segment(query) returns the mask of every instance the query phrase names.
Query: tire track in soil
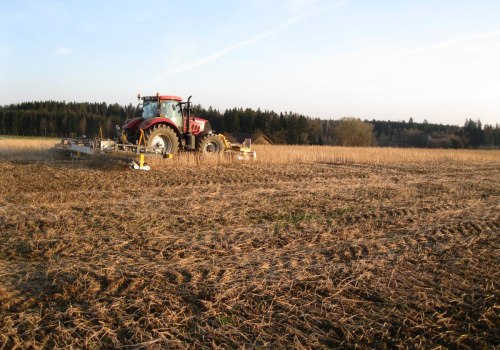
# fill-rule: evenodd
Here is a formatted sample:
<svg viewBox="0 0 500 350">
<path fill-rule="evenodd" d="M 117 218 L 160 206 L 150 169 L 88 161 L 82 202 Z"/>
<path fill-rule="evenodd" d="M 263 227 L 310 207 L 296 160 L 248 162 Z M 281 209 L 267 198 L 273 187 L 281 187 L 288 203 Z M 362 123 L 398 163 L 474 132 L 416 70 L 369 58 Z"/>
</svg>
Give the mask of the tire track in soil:
<svg viewBox="0 0 500 350">
<path fill-rule="evenodd" d="M 454 251 L 457 253 L 461 253 L 475 245 L 485 246 L 490 253 L 492 249 L 499 249 L 499 245 L 495 246 L 491 246 L 491 242 L 495 240 L 497 233 L 500 229 L 500 217 L 489 217 L 482 221 L 476 220 L 459 220 L 436 225 L 435 224 L 415 229 L 408 229 L 404 228 L 393 231 L 384 232 L 378 237 L 375 243 L 369 246 L 370 256 L 375 259 L 378 256 L 392 257 L 392 259 L 397 260 L 407 253 L 415 254 L 425 248 L 430 248 L 435 255 L 439 255 L 444 251 Z M 496 259 L 500 262 L 500 258 Z"/>
<path fill-rule="evenodd" d="M 402 207 L 398 208 L 382 207 L 376 208 L 374 212 L 355 214 L 357 215 L 349 214 L 340 217 L 338 221 L 342 224 L 354 224 L 366 222 L 373 222 L 388 223 L 395 219 L 406 219 L 406 222 L 416 222 L 425 215 L 434 214 L 449 211 L 463 211 L 471 208 L 471 206 L 465 203 L 444 203 L 436 205 L 423 207 Z"/>
</svg>

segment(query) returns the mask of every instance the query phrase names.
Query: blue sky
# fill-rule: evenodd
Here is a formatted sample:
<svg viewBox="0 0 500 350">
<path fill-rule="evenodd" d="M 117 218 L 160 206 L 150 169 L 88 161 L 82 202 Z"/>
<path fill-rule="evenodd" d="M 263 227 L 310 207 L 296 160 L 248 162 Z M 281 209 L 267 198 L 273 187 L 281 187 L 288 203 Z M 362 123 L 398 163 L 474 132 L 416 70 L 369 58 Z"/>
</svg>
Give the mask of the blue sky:
<svg viewBox="0 0 500 350">
<path fill-rule="evenodd" d="M 500 123 L 500 0 L 284 0 L 144 1 L 0 0 L 0 105 L 33 100 L 52 100 L 136 103 L 136 94 L 175 94 L 185 98 L 192 94 L 194 102 L 222 110 L 235 107 L 299 112 L 313 117 L 328 118 L 354 117 L 385 120 L 413 120 L 463 125 L 466 118 L 480 119 L 484 123 Z"/>
</svg>

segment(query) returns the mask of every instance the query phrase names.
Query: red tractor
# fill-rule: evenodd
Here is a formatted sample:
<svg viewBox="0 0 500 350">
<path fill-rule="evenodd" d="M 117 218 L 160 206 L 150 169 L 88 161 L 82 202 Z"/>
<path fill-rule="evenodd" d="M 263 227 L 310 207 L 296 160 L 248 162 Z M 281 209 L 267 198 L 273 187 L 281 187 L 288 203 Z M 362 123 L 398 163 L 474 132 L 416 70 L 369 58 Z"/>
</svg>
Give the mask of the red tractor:
<svg viewBox="0 0 500 350">
<path fill-rule="evenodd" d="M 180 150 L 197 150 L 204 154 L 217 154 L 224 151 L 227 143 L 222 135 L 213 133 L 210 124 L 207 120 L 191 116 L 191 95 L 185 103 L 180 97 L 172 96 L 166 96 L 157 94 L 156 96 L 138 96 L 139 101 L 142 102 L 142 116 L 128 120 L 122 128 L 122 132 L 125 142 L 133 144 L 144 141 L 147 148 L 159 153 L 176 153 Z M 140 139 L 143 134 L 143 140 Z"/>
</svg>

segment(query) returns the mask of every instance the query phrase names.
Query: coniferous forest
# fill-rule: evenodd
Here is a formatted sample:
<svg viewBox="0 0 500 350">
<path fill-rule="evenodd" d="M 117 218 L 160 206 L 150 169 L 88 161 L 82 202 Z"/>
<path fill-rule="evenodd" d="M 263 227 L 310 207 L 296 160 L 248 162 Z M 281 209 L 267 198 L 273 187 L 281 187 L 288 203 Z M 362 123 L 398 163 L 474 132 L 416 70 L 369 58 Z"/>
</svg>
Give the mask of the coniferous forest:
<svg viewBox="0 0 500 350">
<path fill-rule="evenodd" d="M 205 108 L 197 104 L 193 109 L 193 115 L 209 120 L 214 130 L 218 132 L 239 133 L 263 133 L 276 144 L 305 144 L 324 145 L 414 147 L 425 148 L 500 148 L 500 125 L 483 125 L 480 120 L 466 119 L 463 126 L 436 124 L 425 121 L 421 123 L 414 122 L 411 117 L 407 120 L 395 121 L 361 120 L 353 118 L 345 118 L 334 120 L 314 118 L 292 112 L 278 113 L 269 110 L 234 108 L 222 112 L 211 107 Z M 124 106 L 117 104 L 45 101 L 41 102 L 27 102 L 0 107 L 0 135 L 68 137 L 72 132 L 78 135 L 97 136 L 101 128 L 105 137 L 113 137 L 115 133 L 115 125 L 122 125 L 124 121 L 140 114 L 139 110 L 131 104 Z"/>
</svg>

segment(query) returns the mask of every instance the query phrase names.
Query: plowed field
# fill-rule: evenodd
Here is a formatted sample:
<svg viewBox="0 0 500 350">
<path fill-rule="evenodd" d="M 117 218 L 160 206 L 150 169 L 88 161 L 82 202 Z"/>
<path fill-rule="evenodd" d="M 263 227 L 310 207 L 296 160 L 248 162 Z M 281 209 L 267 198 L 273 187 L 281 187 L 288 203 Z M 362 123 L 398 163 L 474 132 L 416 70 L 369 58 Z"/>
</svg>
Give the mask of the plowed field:
<svg viewBox="0 0 500 350">
<path fill-rule="evenodd" d="M 445 161 L 367 164 L 326 162 L 275 164 L 260 163 L 162 166 L 146 172 L 90 167 L 63 162 L 0 161 L 0 348 L 193 348 L 438 348 L 491 348 L 500 345 L 500 237 L 500 161 Z"/>
</svg>

